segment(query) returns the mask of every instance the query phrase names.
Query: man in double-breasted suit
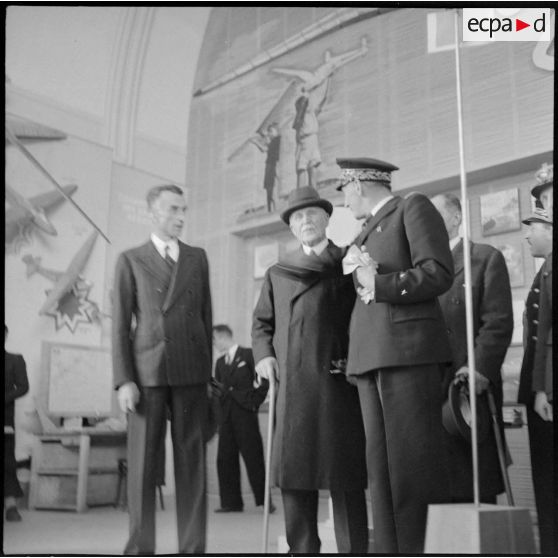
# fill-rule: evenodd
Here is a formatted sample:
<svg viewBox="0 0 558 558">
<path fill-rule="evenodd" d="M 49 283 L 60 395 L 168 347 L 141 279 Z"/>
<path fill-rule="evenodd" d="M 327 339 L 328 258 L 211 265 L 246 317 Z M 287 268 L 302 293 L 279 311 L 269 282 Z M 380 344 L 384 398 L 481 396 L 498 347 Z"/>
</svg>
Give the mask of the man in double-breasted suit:
<svg viewBox="0 0 558 558">
<path fill-rule="evenodd" d="M 442 404 L 440 384 L 443 364 L 452 360 L 446 328 L 437 297 L 450 288 L 453 278 L 453 264 L 446 230 L 439 214 L 427 198 L 418 193 L 402 198 L 391 194 L 391 173 L 398 167 L 372 158 L 337 159 L 342 171 L 340 189 L 344 192 L 346 206 L 350 208 L 357 219 L 366 219 L 363 229 L 344 259 L 345 272 L 353 272 L 358 295 L 352 313 L 349 341 L 348 374 L 356 379 L 365 426 L 368 473 L 373 515 L 375 552 L 413 554 L 423 552 L 428 503 L 443 502 L 446 497 L 447 481 L 443 458 Z"/>
<path fill-rule="evenodd" d="M 21 516 L 17 508 L 17 498 L 23 496 L 23 492 L 17 478 L 17 464 L 15 456 L 15 433 L 14 426 L 15 400 L 27 394 L 29 387 L 25 362 L 21 354 L 15 354 L 5 351 L 5 366 L 4 370 L 5 382 L 4 440 L 4 498 L 5 516 L 7 521 L 21 521 Z M 5 341 L 8 335 L 8 328 L 5 324 Z"/>
<path fill-rule="evenodd" d="M 318 535 L 317 520 L 319 489 L 327 489 L 331 493 L 337 547 L 340 553 L 366 554 L 368 550 L 368 532 L 365 495 L 366 479 L 363 426 L 357 392 L 345 379 L 343 362 L 347 357 L 348 323 L 355 294 L 350 278 L 342 276 L 341 261 L 343 251 L 326 238 L 326 226 L 333 209 L 330 202 L 321 198 L 313 187 L 301 187 L 289 193 L 288 208 L 280 215 L 302 245 L 267 270 L 253 318 L 252 345 L 258 374 L 264 378 L 276 377 L 278 381 L 277 404 L 273 442 L 273 480 L 281 489 L 289 552 L 318 554 L 321 543 Z"/>
<path fill-rule="evenodd" d="M 492 246 L 470 242 L 471 280 L 473 300 L 473 329 L 477 394 L 478 404 L 488 413 L 487 389 L 491 389 L 496 405 L 502 438 L 504 439 L 502 415 L 503 391 L 501 369 L 513 332 L 513 313 L 510 280 L 505 260 L 501 252 Z M 454 279 L 451 289 L 438 297 L 448 329 L 452 349 L 453 361 L 446 369 L 442 384 L 443 395 L 447 395 L 449 386 L 456 377 L 466 378 L 468 373 L 464 275 L 464 245 L 459 233 L 462 220 L 461 204 L 459 198 L 451 194 L 441 194 L 432 198 L 432 202 L 443 218 L 447 230 L 454 263 Z M 451 502 L 473 502 L 473 478 L 470 440 L 446 433 Z M 495 504 L 497 495 L 505 490 L 494 431 L 489 428 L 485 439 L 478 439 L 479 490 L 481 501 Z"/>
<path fill-rule="evenodd" d="M 264 506 L 265 472 L 263 445 L 258 419 L 258 409 L 265 399 L 268 389 L 267 379 L 256 385 L 257 379 L 251 348 L 242 347 L 235 343 L 230 327 L 224 324 L 219 324 L 213 327 L 214 347 L 223 354 L 217 361 L 215 367 L 215 378 L 213 388 L 219 397 L 221 409 L 221 424 L 219 430 L 219 437 L 217 457 L 217 468 L 219 483 L 221 506 L 215 512 L 231 512 L 243 510 L 239 453 L 241 454 L 245 463 L 249 481 L 254 494 L 256 506 Z"/>
<path fill-rule="evenodd" d="M 189 246 L 177 240 L 184 224 L 186 205 L 182 190 L 173 185 L 153 187 L 146 197 L 153 225 L 151 238 L 147 243 L 121 253 L 116 264 L 113 298 L 113 318 L 112 341 L 114 379 L 121 408 L 128 413 L 128 505 L 130 517 L 130 535 L 125 550 L 125 554 L 153 554 L 155 550 L 155 494 L 157 453 L 169 414 L 173 447 L 179 553 L 204 553 L 206 530 L 205 450 L 209 429 L 208 383 L 211 377 L 212 355 L 212 314 L 206 253 L 201 249 Z"/>
</svg>

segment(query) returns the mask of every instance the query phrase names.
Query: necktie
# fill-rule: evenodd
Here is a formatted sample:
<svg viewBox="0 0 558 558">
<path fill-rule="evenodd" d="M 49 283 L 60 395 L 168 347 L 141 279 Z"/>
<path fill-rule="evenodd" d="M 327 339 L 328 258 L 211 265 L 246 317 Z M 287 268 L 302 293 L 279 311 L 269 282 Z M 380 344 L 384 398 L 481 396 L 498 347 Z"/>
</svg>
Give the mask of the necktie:
<svg viewBox="0 0 558 558">
<path fill-rule="evenodd" d="M 170 247 L 171 246 L 167 245 L 165 247 L 165 260 L 168 265 L 172 268 L 173 267 L 175 262 L 170 255 Z"/>
</svg>

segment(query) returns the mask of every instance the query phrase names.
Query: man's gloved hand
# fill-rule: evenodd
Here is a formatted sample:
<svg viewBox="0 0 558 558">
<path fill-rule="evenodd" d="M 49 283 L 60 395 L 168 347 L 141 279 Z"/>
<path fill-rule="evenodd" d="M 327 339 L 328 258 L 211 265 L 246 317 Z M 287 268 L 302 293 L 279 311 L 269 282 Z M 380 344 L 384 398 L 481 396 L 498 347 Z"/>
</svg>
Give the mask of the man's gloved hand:
<svg viewBox="0 0 558 558">
<path fill-rule="evenodd" d="M 547 394 L 543 391 L 538 391 L 535 396 L 534 407 L 535 412 L 545 421 L 553 422 L 553 411 L 552 404 L 548 400 Z"/>
<path fill-rule="evenodd" d="M 476 371 L 475 378 L 475 390 L 477 395 L 479 395 L 488 389 L 490 382 L 488 378 L 482 374 Z M 456 379 L 463 381 L 468 381 L 469 370 L 467 366 L 462 366 L 455 374 Z"/>
</svg>

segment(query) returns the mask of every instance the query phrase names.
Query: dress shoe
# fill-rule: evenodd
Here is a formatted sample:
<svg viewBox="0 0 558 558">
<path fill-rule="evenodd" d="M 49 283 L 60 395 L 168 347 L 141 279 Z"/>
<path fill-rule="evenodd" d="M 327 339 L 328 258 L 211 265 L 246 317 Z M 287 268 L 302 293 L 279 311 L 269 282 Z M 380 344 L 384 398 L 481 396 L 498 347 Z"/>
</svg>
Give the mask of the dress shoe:
<svg viewBox="0 0 558 558">
<path fill-rule="evenodd" d="M 215 509 L 215 513 L 222 513 L 237 512 L 241 512 L 243 511 L 243 507 L 223 507 Z"/>
<path fill-rule="evenodd" d="M 5 518 L 6 516 L 6 521 L 17 522 L 22 520 L 22 518 L 20 514 L 15 506 L 14 506 L 7 508 Z"/>
</svg>

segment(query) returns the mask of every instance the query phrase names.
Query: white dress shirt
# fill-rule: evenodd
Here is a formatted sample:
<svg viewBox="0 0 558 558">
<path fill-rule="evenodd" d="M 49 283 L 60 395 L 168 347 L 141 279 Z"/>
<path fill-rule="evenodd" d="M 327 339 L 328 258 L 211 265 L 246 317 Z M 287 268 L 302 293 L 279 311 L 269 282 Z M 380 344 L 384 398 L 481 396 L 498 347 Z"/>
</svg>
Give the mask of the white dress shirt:
<svg viewBox="0 0 558 558">
<path fill-rule="evenodd" d="M 151 233 L 151 240 L 159 253 L 163 259 L 166 259 L 167 246 L 169 255 L 176 263 L 178 260 L 179 252 L 179 248 L 177 239 L 173 238 L 168 241 L 164 241 L 159 238 L 155 233 Z"/>
<path fill-rule="evenodd" d="M 462 237 L 458 235 L 449 241 L 450 250 L 454 251 L 453 250 L 462 239 Z"/>
<path fill-rule="evenodd" d="M 395 197 L 391 194 L 390 194 L 375 205 L 371 210 L 372 217 L 373 216 L 375 216 L 382 207 L 389 201 Z"/>
<path fill-rule="evenodd" d="M 328 244 L 328 240 L 329 239 L 325 238 L 317 244 L 311 247 L 303 244 L 302 247 L 306 255 L 311 255 L 313 251 L 316 255 L 319 255 L 327 248 Z"/>
<path fill-rule="evenodd" d="M 238 344 L 233 344 L 235 345 L 231 346 L 225 354 L 225 362 L 230 365 L 233 361 L 238 348 Z"/>
</svg>

